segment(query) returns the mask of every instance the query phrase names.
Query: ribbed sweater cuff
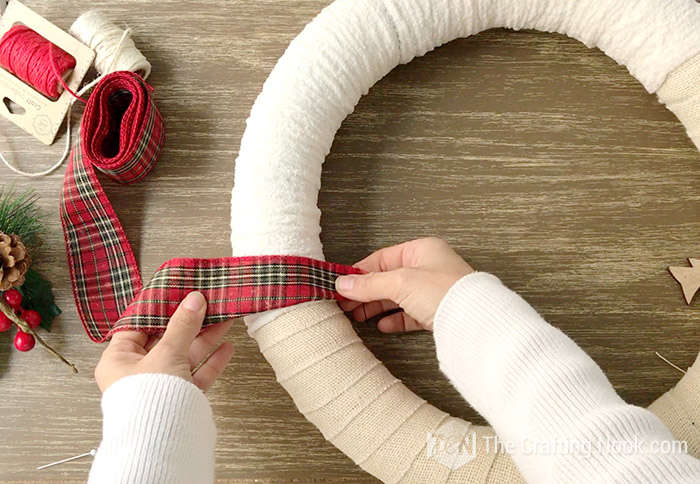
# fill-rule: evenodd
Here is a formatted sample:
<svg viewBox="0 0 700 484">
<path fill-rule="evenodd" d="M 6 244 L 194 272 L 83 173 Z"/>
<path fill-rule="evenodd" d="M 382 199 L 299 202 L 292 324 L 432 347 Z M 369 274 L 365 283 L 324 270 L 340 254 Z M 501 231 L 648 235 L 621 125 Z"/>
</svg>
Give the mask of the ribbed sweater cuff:
<svg viewBox="0 0 700 484">
<path fill-rule="evenodd" d="M 477 272 L 463 278 L 452 287 L 441 303 L 435 316 L 434 335 L 440 368 L 469 403 L 488 420 L 500 438 L 513 443 L 512 456 L 527 481 L 536 483 L 589 482 L 593 472 L 599 482 L 647 483 L 652 482 L 700 482 L 700 463 L 689 456 L 672 454 L 652 455 L 613 453 L 597 449 L 595 444 L 601 440 L 619 442 L 639 441 L 648 449 L 652 442 L 672 441 L 672 435 L 659 419 L 648 410 L 626 404 L 616 393 L 598 365 L 566 335 L 546 322 L 526 301 L 505 286 L 493 275 Z M 534 444 L 547 442 L 554 439 L 576 443 L 592 442 L 592 454 L 584 458 L 571 452 L 531 453 Z"/>
<path fill-rule="evenodd" d="M 595 406 L 613 399 L 622 403 L 600 368 L 569 338 L 559 330 L 550 325 L 520 296 L 503 285 L 497 277 L 483 272 L 474 272 L 457 282 L 443 299 L 436 313 L 434 333 L 441 368 L 475 408 L 487 417 L 490 410 L 500 408 L 502 398 L 528 400 L 536 396 L 542 405 L 548 399 L 552 412 L 569 413 L 572 409 L 566 405 Z M 532 408 L 512 409 L 523 413 L 519 417 L 529 419 L 541 415 Z M 559 396 L 564 390 L 577 401 L 561 403 Z"/>
<path fill-rule="evenodd" d="M 159 483 L 213 483 L 214 473 L 215 427 L 210 406 L 206 397 L 195 385 L 181 378 L 163 374 L 143 374 L 123 378 L 109 387 L 102 397 L 103 423 L 103 440 L 97 453 L 90 475 L 90 483 L 138 483 L 142 484 Z"/>
</svg>

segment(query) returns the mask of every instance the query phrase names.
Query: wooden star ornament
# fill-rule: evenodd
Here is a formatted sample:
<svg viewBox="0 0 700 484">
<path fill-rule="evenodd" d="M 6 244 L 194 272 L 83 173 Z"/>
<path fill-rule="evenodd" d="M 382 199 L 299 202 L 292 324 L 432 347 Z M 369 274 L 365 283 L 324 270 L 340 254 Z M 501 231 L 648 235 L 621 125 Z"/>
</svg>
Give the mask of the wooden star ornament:
<svg viewBox="0 0 700 484">
<path fill-rule="evenodd" d="M 691 267 L 685 267 L 671 266 L 668 269 L 671 274 L 681 285 L 686 302 L 689 305 L 700 287 L 700 259 L 688 258 Z"/>
</svg>

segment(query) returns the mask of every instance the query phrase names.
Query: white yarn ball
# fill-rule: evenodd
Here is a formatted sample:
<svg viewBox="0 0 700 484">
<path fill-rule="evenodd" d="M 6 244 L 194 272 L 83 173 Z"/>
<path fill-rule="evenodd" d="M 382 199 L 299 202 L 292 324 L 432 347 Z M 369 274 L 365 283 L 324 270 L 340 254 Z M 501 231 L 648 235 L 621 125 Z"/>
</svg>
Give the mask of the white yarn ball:
<svg viewBox="0 0 700 484">
<path fill-rule="evenodd" d="M 102 75 L 117 71 L 128 71 L 137 73 L 145 79 L 150 75 L 151 65 L 142 53 L 138 49 L 130 37 L 131 29 L 123 30 L 118 27 L 98 11 L 92 10 L 84 13 L 76 20 L 70 28 L 70 33 L 86 45 L 93 49 L 96 53 L 95 65 L 98 72 Z"/>
</svg>

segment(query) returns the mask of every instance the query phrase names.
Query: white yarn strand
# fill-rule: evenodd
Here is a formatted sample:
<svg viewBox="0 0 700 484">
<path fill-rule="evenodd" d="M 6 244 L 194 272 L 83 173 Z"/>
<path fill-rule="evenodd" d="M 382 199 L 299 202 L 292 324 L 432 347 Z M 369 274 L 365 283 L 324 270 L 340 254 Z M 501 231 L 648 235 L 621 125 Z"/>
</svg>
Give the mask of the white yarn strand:
<svg viewBox="0 0 700 484">
<path fill-rule="evenodd" d="M 71 34 L 96 52 L 95 66 L 101 76 L 116 71 L 128 71 L 137 73 L 145 79 L 150 75 L 151 65 L 143 54 L 138 50 L 130 36 L 131 30 L 127 28 L 125 37 L 125 31 L 114 24 L 99 11 L 92 10 L 84 13 L 73 23 L 69 30 Z"/>
<path fill-rule="evenodd" d="M 116 44 L 106 43 L 103 36 L 92 35 L 93 39 L 98 37 L 101 50 L 82 39 L 79 39 L 96 51 L 96 68 L 101 75 L 86 85 L 76 93 L 78 97 L 81 97 L 94 87 L 104 76 L 112 72 L 124 70 L 139 73 L 145 79 L 150 74 L 151 65 L 136 47 L 131 37 L 132 29 L 128 28 L 122 31 L 101 16 L 98 12 L 90 11 L 80 16 L 71 28 L 71 33 L 77 36 L 72 30 L 79 21 L 82 26 L 94 16 L 103 22 L 92 21 L 90 28 L 101 28 L 105 21 L 112 29 L 116 29 L 118 36 Z M 0 152 L 0 158 L 6 167 L 16 174 L 31 178 L 41 177 L 51 174 L 63 164 L 70 152 L 71 146 L 72 131 L 71 118 L 73 105 L 78 99 L 72 98 L 67 111 L 66 128 L 66 140 L 63 154 L 57 162 L 49 168 L 40 172 L 27 172 L 17 167 Z M 115 31 L 111 30 L 109 34 L 112 40 L 117 39 L 113 36 Z M 80 22 L 85 16 L 89 17 L 85 21 Z M 80 30 L 85 34 L 89 30 Z M 139 55 L 133 54 L 134 49 Z"/>
<path fill-rule="evenodd" d="M 687 372 L 669 360 L 657 351 L 655 351 L 655 355 L 666 363 L 673 368 L 684 374 L 688 373 Z"/>
<path fill-rule="evenodd" d="M 5 157 L 1 151 L 0 153 L 0 158 L 7 168 L 8 168 L 13 172 L 20 175 L 31 178 L 35 178 L 48 175 L 52 173 L 61 166 L 70 152 L 71 134 L 71 114 L 72 102 L 70 102 L 66 121 L 67 125 L 65 149 L 60 159 L 56 163 L 46 170 L 39 172 L 26 172 L 17 167 L 7 159 Z"/>
</svg>

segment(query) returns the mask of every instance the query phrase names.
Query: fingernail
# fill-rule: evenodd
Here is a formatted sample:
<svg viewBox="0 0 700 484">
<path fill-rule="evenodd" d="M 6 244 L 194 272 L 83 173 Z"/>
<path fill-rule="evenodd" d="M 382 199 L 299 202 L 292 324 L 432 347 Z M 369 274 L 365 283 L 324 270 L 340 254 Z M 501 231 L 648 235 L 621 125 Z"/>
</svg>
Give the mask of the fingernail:
<svg viewBox="0 0 700 484">
<path fill-rule="evenodd" d="M 350 291 L 354 288 L 355 280 L 356 276 L 349 275 L 347 276 L 339 276 L 336 280 L 336 288 L 340 291 Z"/>
<path fill-rule="evenodd" d="M 191 311 L 197 312 L 201 310 L 204 305 L 206 301 L 202 293 L 197 291 L 195 291 L 188 294 L 181 303 L 184 308 Z"/>
</svg>

